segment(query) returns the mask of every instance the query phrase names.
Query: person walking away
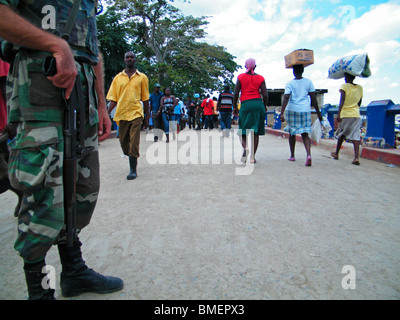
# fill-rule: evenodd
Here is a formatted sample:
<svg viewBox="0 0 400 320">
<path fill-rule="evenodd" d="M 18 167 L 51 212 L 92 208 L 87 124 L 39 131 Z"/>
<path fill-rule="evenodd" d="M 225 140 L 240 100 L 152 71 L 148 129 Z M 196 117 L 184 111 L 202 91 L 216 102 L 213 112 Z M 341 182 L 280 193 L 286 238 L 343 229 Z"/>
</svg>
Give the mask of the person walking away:
<svg viewBox="0 0 400 320">
<path fill-rule="evenodd" d="M 338 140 L 336 150 L 336 152 L 332 152 L 331 155 L 334 159 L 338 160 L 342 144 L 346 139 L 352 141 L 354 148 L 354 159 L 352 163 L 354 165 L 360 165 L 359 156 L 361 133 L 360 134 L 361 122 L 360 107 L 361 107 L 363 95 L 363 87 L 354 83 L 355 76 L 345 73 L 345 84 L 343 84 L 340 90 L 340 102 L 337 119 L 339 126 L 336 132 L 336 136 Z"/>
<path fill-rule="evenodd" d="M 194 101 L 190 98 L 188 98 L 188 104 L 187 102 L 188 112 L 188 123 L 189 129 L 195 129 L 195 120 L 196 106 Z"/>
<path fill-rule="evenodd" d="M 160 92 L 160 87 L 161 87 L 159 83 L 154 84 L 154 91 L 150 96 L 149 102 L 150 104 L 151 116 L 153 120 L 153 122 L 154 142 L 157 142 L 162 136 L 162 119 L 159 114 L 157 117 L 157 114 L 160 107 L 160 101 L 164 93 Z"/>
<path fill-rule="evenodd" d="M 17 205 L 14 210 L 14 216 L 17 217 L 20 209 L 23 197 L 23 193 L 12 187 L 8 175 L 8 168 L 9 156 L 10 152 L 7 143 L 8 137 L 6 134 L 9 129 L 7 126 L 7 110 L 6 87 L 6 82 L 10 64 L 0 59 L 0 194 L 4 193 L 9 190 L 13 191 L 17 195 L 18 199 Z M 0 45 L 2 40 L 0 37 Z M 5 130 L 3 135 L 3 130 Z"/>
<path fill-rule="evenodd" d="M 205 124 L 204 128 L 207 129 L 213 129 L 213 111 L 214 105 L 213 101 L 210 97 L 210 95 L 206 95 L 208 96 L 202 101 L 201 108 L 203 109 L 203 113 L 205 117 L 204 119 Z"/>
<path fill-rule="evenodd" d="M 310 104 L 314 107 L 317 113 L 319 120 L 322 121 L 322 116 L 319 109 L 315 93 L 315 89 L 312 81 L 306 78 L 303 78 L 304 69 L 304 65 L 295 65 L 293 68 L 293 73 L 295 78 L 286 84 L 282 107 L 280 120 L 283 122 L 287 121 L 288 125 L 284 130 L 289 133 L 290 158 L 288 160 L 293 162 L 296 161 L 295 155 L 296 135 L 301 134 L 304 146 L 305 146 L 307 157 L 305 165 L 310 167 L 312 164 L 311 149 L 311 140 L 309 136 L 311 129 L 312 122 L 311 117 L 311 109 Z"/>
<path fill-rule="evenodd" d="M 182 100 L 179 99 L 181 98 L 176 98 L 177 102 L 177 104 L 174 108 L 175 119 L 176 125 L 176 131 L 178 134 L 180 130 L 180 126 L 182 114 L 184 111 L 184 104 Z"/>
<path fill-rule="evenodd" d="M 182 102 L 182 109 L 181 114 L 180 129 L 181 131 L 186 128 L 186 125 L 188 121 L 188 109 L 187 104 L 188 106 L 188 101 L 185 103 L 183 100 Z"/>
<path fill-rule="evenodd" d="M 130 169 L 126 180 L 133 180 L 137 178 L 137 166 L 140 155 L 139 146 L 140 148 L 140 134 L 143 121 L 145 118 L 145 128 L 149 128 L 149 119 L 150 115 L 149 104 L 149 97 L 148 80 L 147 76 L 136 69 L 136 55 L 132 52 L 126 52 L 124 58 L 126 69 L 115 76 L 112 82 L 107 95 L 107 100 L 111 101 L 109 111 L 111 112 L 116 106 L 117 108 L 114 119 L 119 127 L 119 141 L 124 155 L 129 157 L 129 165 Z"/>
<path fill-rule="evenodd" d="M 203 128 L 204 122 L 203 120 L 202 122 L 203 114 L 203 110 L 202 105 L 201 107 L 202 101 L 200 100 L 200 96 L 199 94 L 195 94 L 196 101 L 195 102 L 196 107 L 195 120 L 197 127 L 195 130 L 200 130 Z"/>
<path fill-rule="evenodd" d="M 245 63 L 246 72 L 239 75 L 237 81 L 234 94 L 233 105 L 236 113 L 238 108 L 237 104 L 240 94 L 241 106 L 239 112 L 239 127 L 238 134 L 240 137 L 243 149 L 242 162 L 245 163 L 250 152 L 247 143 L 247 135 L 251 134 L 253 141 L 250 159 L 250 163 L 255 164 L 256 162 L 255 156 L 258 148 L 260 135 L 265 135 L 265 115 L 268 99 L 268 93 L 264 77 L 255 73 L 256 65 L 255 59 L 251 58 L 248 58 Z"/>
<path fill-rule="evenodd" d="M 220 127 L 222 132 L 222 136 L 229 137 L 231 128 L 231 121 L 233 106 L 234 95 L 232 93 L 229 85 L 228 85 L 226 86 L 225 86 L 224 90 L 219 96 L 217 104 L 217 109 L 220 115 Z"/>
<path fill-rule="evenodd" d="M 173 122 L 175 118 L 174 115 L 174 109 L 177 103 L 175 96 L 171 95 L 171 91 L 169 87 L 164 90 L 164 95 L 161 99 L 160 104 L 160 109 L 158 110 L 158 114 L 162 116 L 165 134 L 166 134 L 166 143 L 169 143 L 170 132 L 171 131 L 169 130 L 174 128 L 170 128 L 170 120 L 173 127 Z M 173 138 L 175 141 L 175 134 L 174 130 L 171 130 L 173 133 Z"/>
<path fill-rule="evenodd" d="M 74 3 L 79 15 L 71 14 L 72 1 L 60 0 L 55 8 L 57 20 L 56 28 L 42 29 L 43 1 L 36 0 L 24 1 L 0 0 L 0 36 L 16 50 L 1 53 L 13 64 L 7 78 L 8 114 L 7 130 L 11 127 L 16 127 L 16 137 L 10 143 L 9 177 L 12 185 L 23 193 L 23 203 L 18 215 L 18 234 L 14 246 L 24 261 L 24 273 L 30 300 L 55 300 L 54 288 L 42 285 L 45 279 L 46 256 L 52 246 L 57 245 L 61 263 L 60 287 L 62 295 L 66 297 L 76 296 L 84 292 L 108 293 L 123 289 L 123 281 L 119 278 L 104 276 L 87 267 L 82 255 L 79 234 L 90 223 L 98 199 L 100 180 L 98 142 L 109 138 L 111 130 L 111 122 L 107 111 L 103 83 L 102 57 L 99 53 L 96 28 L 96 18 L 97 2 L 86 0 Z M 64 140 L 63 129 L 64 109 L 71 96 L 77 76 L 81 79 L 86 112 L 89 116 L 87 120 L 84 140 L 85 148 L 92 148 L 77 160 L 76 203 L 76 225 L 78 232 L 71 246 L 67 244 L 64 203 Z M 42 71 L 44 60 L 50 56 L 56 67 L 54 75 L 46 77 Z M 58 36 L 64 33 L 69 34 L 68 41 Z M 70 21 L 68 31 L 64 27 L 65 21 Z M 80 147 L 77 141 L 76 148 Z"/>
<path fill-rule="evenodd" d="M 219 117 L 219 113 L 217 109 L 218 101 L 219 100 L 215 97 L 213 97 L 213 113 L 212 120 L 214 128 L 218 129 L 219 125 L 218 127 Z"/>
</svg>

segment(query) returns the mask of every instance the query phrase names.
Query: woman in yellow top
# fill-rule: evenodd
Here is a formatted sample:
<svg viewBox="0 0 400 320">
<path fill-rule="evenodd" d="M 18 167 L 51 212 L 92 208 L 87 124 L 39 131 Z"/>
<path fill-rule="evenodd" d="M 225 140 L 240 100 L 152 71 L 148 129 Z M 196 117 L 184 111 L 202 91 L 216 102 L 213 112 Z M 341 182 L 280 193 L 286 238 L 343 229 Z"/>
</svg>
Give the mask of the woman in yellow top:
<svg viewBox="0 0 400 320">
<path fill-rule="evenodd" d="M 337 120 L 339 124 L 339 126 L 336 132 L 336 136 L 338 140 L 337 144 L 336 151 L 331 153 L 332 157 L 337 160 L 339 159 L 339 152 L 345 139 L 352 141 L 354 148 L 354 152 L 355 156 L 352 164 L 356 165 L 360 165 L 359 157 L 360 141 L 361 135 L 360 131 L 361 125 L 360 107 L 362 102 L 363 92 L 362 86 L 353 83 L 355 76 L 345 73 L 345 82 L 340 89 L 341 97 Z"/>
</svg>

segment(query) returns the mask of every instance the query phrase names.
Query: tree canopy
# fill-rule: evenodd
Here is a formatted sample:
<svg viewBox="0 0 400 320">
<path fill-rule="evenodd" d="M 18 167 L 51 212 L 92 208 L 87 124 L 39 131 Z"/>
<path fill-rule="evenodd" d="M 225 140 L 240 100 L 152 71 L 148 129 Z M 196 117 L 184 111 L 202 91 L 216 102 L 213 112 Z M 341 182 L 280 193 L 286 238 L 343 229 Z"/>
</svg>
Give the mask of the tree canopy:
<svg viewBox="0 0 400 320">
<path fill-rule="evenodd" d="M 104 13 L 98 16 L 99 39 L 105 62 L 106 85 L 111 82 L 111 78 L 124 69 L 124 52 L 133 51 L 137 56 L 137 68 L 148 76 L 151 86 L 158 81 L 164 88 L 169 86 L 176 96 L 191 96 L 195 93 L 203 94 L 209 92 L 220 90 L 227 84 L 232 85 L 233 73 L 238 69 L 238 65 L 234 62 L 235 57 L 226 51 L 224 47 L 216 45 L 211 45 L 204 41 L 207 34 L 204 29 L 208 23 L 205 16 L 197 18 L 190 16 L 184 16 L 181 11 L 172 5 L 173 0 L 108 0 L 107 3 L 111 5 Z"/>
<path fill-rule="evenodd" d="M 129 38 L 128 29 L 126 25 L 120 23 L 122 17 L 115 7 L 110 7 L 105 14 L 100 15 L 97 17 L 98 37 L 100 44 L 100 49 L 102 53 L 104 62 L 105 86 L 109 87 L 114 76 L 125 68 L 124 61 L 124 54 L 131 49 L 129 43 L 128 44 Z"/>
</svg>

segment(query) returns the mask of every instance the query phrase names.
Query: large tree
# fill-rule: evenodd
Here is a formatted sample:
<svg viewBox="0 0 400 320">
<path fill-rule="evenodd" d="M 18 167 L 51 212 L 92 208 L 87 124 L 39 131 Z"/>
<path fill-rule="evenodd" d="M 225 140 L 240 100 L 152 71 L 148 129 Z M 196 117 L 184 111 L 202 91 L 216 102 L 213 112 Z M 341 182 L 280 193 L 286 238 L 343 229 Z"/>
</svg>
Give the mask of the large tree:
<svg viewBox="0 0 400 320">
<path fill-rule="evenodd" d="M 233 73 L 238 69 L 238 65 L 234 62 L 234 57 L 221 46 L 207 44 L 204 40 L 206 33 L 204 29 L 208 23 L 205 17 L 196 18 L 192 16 L 184 16 L 181 11 L 172 5 L 173 1 L 161 0 L 117 0 L 112 1 L 121 15 L 120 23 L 127 26 L 132 50 L 137 53 L 140 67 L 147 75 L 152 83 L 159 82 L 164 87 L 170 87 L 176 95 L 180 96 L 198 93 L 212 92 L 221 89 L 224 84 L 232 84 Z"/>
<path fill-rule="evenodd" d="M 120 72 L 125 68 L 124 61 L 124 54 L 130 50 L 128 28 L 124 23 L 121 23 L 122 17 L 115 7 L 109 7 L 106 12 L 97 17 L 98 36 L 100 44 L 100 49 L 102 53 L 104 61 L 105 87 L 107 91 L 114 76 Z"/>
</svg>

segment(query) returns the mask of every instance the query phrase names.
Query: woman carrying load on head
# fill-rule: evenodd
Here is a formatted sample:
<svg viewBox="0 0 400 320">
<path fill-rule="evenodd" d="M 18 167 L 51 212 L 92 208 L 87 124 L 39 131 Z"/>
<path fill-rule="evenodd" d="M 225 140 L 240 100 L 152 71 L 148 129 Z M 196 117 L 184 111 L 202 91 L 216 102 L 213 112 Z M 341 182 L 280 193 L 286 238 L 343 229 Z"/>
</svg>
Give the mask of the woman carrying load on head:
<svg viewBox="0 0 400 320">
<path fill-rule="evenodd" d="M 233 104 L 235 114 L 238 110 L 238 100 L 240 95 L 241 106 L 239 112 L 239 127 L 238 134 L 240 137 L 243 149 L 242 162 L 245 163 L 250 152 L 247 143 L 247 135 L 250 133 L 252 137 L 254 135 L 252 146 L 252 150 L 250 158 L 250 163 L 256 163 L 255 157 L 258 147 L 260 135 L 265 135 L 265 116 L 268 99 L 268 94 L 264 76 L 255 73 L 256 63 L 255 59 L 250 58 L 246 60 L 245 64 L 246 72 L 239 75 L 237 81 L 235 88 Z"/>
<path fill-rule="evenodd" d="M 313 105 L 316 110 L 319 120 L 322 121 L 322 116 L 318 107 L 318 103 L 316 98 L 314 85 L 310 79 L 303 78 L 304 66 L 302 65 L 295 65 L 293 68 L 293 73 L 295 78 L 286 84 L 281 113 L 281 121 L 284 122 L 286 121 L 288 125 L 284 130 L 289 133 L 289 143 L 291 155 L 288 160 L 294 162 L 295 160 L 295 153 L 296 135 L 301 134 L 304 146 L 305 146 L 307 157 L 305 164 L 307 166 L 312 166 L 311 149 L 311 140 L 309 136 L 311 129 L 312 122 L 311 117 L 311 105 Z"/>
<path fill-rule="evenodd" d="M 339 126 L 336 132 L 336 136 L 338 140 L 336 150 L 336 152 L 332 152 L 331 155 L 334 159 L 338 160 L 341 147 L 345 139 L 352 141 L 354 148 L 354 159 L 352 164 L 356 165 L 360 165 L 359 154 L 361 134 L 360 132 L 361 124 L 360 107 L 362 103 L 363 93 L 363 89 L 361 85 L 354 84 L 355 76 L 345 72 L 345 82 L 339 91 L 341 95 L 337 119 Z"/>
</svg>

